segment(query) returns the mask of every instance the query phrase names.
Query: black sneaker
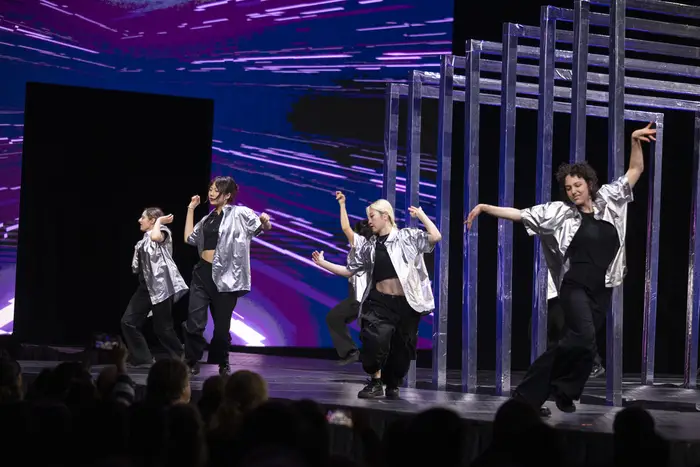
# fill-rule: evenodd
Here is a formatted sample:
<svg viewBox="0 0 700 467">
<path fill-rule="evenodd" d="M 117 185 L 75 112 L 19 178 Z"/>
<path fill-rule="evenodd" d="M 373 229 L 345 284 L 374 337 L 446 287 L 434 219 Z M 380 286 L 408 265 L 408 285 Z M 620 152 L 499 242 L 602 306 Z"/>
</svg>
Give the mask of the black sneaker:
<svg viewBox="0 0 700 467">
<path fill-rule="evenodd" d="M 548 407 L 544 406 L 542 406 L 541 408 L 540 406 L 539 413 L 540 417 L 545 418 L 549 418 L 551 415 L 551 411 Z"/>
<path fill-rule="evenodd" d="M 360 357 L 360 353 L 358 350 L 354 350 L 350 352 L 342 359 L 336 362 L 336 364 L 340 366 L 343 366 L 348 365 L 354 363 L 358 361 Z"/>
<path fill-rule="evenodd" d="M 395 400 L 400 399 L 400 391 L 398 387 L 387 387 L 385 393 L 386 398 L 389 399 Z"/>
<path fill-rule="evenodd" d="M 590 378 L 599 378 L 605 375 L 606 370 L 603 366 L 599 364 L 595 364 L 593 367 L 592 372 L 591 370 Z"/>
<path fill-rule="evenodd" d="M 195 376 L 199 374 L 200 372 L 200 367 L 199 362 L 195 362 L 193 363 L 188 363 L 188 366 L 190 370 L 190 374 L 191 376 Z"/>
<path fill-rule="evenodd" d="M 384 396 L 384 389 L 381 380 L 375 378 L 371 378 L 368 383 L 358 394 L 358 398 L 364 399 L 368 399 L 377 398 Z"/>
<path fill-rule="evenodd" d="M 222 376 L 226 376 L 230 375 L 231 371 L 231 369 L 229 364 L 228 362 L 219 365 L 219 374 Z"/>
<path fill-rule="evenodd" d="M 559 410 L 565 413 L 573 413 L 576 411 L 576 407 L 572 399 L 564 395 L 555 395 L 555 401 L 556 405 Z"/>
</svg>

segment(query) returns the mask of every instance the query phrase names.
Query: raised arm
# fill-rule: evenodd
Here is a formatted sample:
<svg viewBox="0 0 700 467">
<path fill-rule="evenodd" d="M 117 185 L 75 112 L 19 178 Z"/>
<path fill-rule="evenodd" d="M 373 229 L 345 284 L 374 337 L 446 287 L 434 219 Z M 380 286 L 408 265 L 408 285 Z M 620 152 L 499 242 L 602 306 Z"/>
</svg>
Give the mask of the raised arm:
<svg viewBox="0 0 700 467">
<path fill-rule="evenodd" d="M 200 204 L 200 198 L 197 194 L 191 198 L 191 201 L 188 206 L 185 224 L 184 235 L 184 239 L 186 243 L 189 243 L 189 237 L 193 234 L 194 230 L 194 211 L 196 207 Z"/>
<path fill-rule="evenodd" d="M 352 245 L 354 244 L 354 236 L 355 234 L 350 224 L 349 217 L 347 213 L 346 206 L 346 199 L 344 194 L 340 191 L 336 191 L 335 195 L 340 207 L 340 216 L 341 228 L 347 239 L 349 244 Z"/>
<path fill-rule="evenodd" d="M 651 128 L 653 121 L 645 127 L 637 130 L 632 133 L 631 149 L 629 166 L 626 175 L 630 188 L 633 188 L 641 176 L 644 170 L 644 158 L 642 146 L 642 142 L 646 142 L 655 141 L 656 129 Z"/>
<path fill-rule="evenodd" d="M 480 214 L 484 213 L 497 218 L 509 220 L 515 222 L 521 222 L 522 219 L 520 210 L 515 208 L 494 206 L 485 204 L 478 204 L 469 214 L 464 222 L 467 226 L 467 229 L 470 229 L 473 222 Z"/>
<path fill-rule="evenodd" d="M 442 239 L 440 232 L 432 221 L 424 212 L 420 207 L 417 208 L 412 206 L 408 208 L 411 217 L 417 218 L 425 227 L 428 235 L 428 240 L 430 244 L 434 246 L 436 244 Z"/>
<path fill-rule="evenodd" d="M 174 217 L 171 213 L 170 215 L 164 216 L 157 218 L 155 223 L 153 227 L 150 232 L 150 237 L 152 241 L 159 243 L 163 242 L 165 239 L 161 227 L 168 224 L 172 223 Z"/>
<path fill-rule="evenodd" d="M 325 260 L 324 257 L 323 252 L 314 251 L 312 254 L 312 258 L 315 263 L 322 268 L 334 274 L 344 277 L 348 278 L 352 277 L 354 273 L 350 271 L 347 267 L 335 264 Z"/>
</svg>

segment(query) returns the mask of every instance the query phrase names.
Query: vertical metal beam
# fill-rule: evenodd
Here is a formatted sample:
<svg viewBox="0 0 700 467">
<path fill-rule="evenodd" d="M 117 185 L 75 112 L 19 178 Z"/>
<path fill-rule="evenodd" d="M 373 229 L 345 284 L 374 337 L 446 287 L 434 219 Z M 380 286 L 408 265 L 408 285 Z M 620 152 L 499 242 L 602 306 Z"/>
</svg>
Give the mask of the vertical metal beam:
<svg viewBox="0 0 700 467">
<path fill-rule="evenodd" d="M 624 62 L 625 58 L 625 30 L 626 0 L 612 0 L 610 13 L 609 80 L 609 117 L 608 121 L 609 137 L 608 160 L 608 178 L 616 178 L 622 176 L 624 172 L 625 128 L 624 116 L 625 76 Z M 622 350 L 623 328 L 623 286 L 613 289 L 612 302 L 607 321 L 607 348 L 606 371 L 607 377 L 606 400 L 609 405 L 622 406 Z"/>
<path fill-rule="evenodd" d="M 453 119 L 454 55 L 441 56 L 439 96 L 438 146 L 437 155 L 438 159 L 437 176 L 437 226 L 443 239 L 436 245 L 435 256 L 435 264 L 434 283 L 436 291 L 433 327 L 432 380 L 435 387 L 442 390 L 446 389 L 447 355 L 448 298 L 449 263 L 450 241 L 450 202 Z"/>
<path fill-rule="evenodd" d="M 588 0 L 576 0 L 574 8 L 574 32 L 572 74 L 572 100 L 570 138 L 570 160 L 575 163 L 586 159 L 586 123 L 587 85 L 590 5 Z"/>
<path fill-rule="evenodd" d="M 465 232 L 464 238 L 462 314 L 462 334 L 461 383 L 463 392 L 475 393 L 477 388 L 477 378 L 478 276 L 478 222 L 475 222 L 470 230 Z M 466 45 L 465 123 L 464 166 L 464 219 L 479 200 L 479 140 L 480 118 L 480 72 L 481 42 L 469 40 Z"/>
<path fill-rule="evenodd" d="M 700 111 L 695 116 L 694 147 L 693 160 L 693 201 L 691 217 L 690 247 L 688 277 L 688 293 L 686 317 L 686 336 L 685 349 L 684 388 L 696 388 L 697 382 L 698 360 L 698 344 L 700 316 L 700 214 Z"/>
<path fill-rule="evenodd" d="M 512 206 L 514 202 L 515 131 L 516 125 L 517 45 L 518 40 L 516 26 L 511 24 L 504 24 L 503 33 L 502 78 L 501 103 L 499 175 L 499 206 Z M 512 277 L 513 255 L 513 223 L 499 218 L 498 223 L 497 305 L 496 354 L 496 395 L 509 395 L 511 380 L 511 337 L 512 315 Z"/>
<path fill-rule="evenodd" d="M 400 95 L 398 86 L 392 83 L 388 85 L 385 97 L 385 121 L 384 144 L 384 160 L 383 173 L 382 198 L 388 200 L 394 207 L 396 202 L 396 183 L 398 140 L 399 114 Z"/>
<path fill-rule="evenodd" d="M 540 27 L 541 35 L 540 44 L 538 122 L 538 136 L 536 168 L 536 204 L 540 204 L 550 201 L 552 184 L 552 165 L 554 114 L 554 81 L 556 33 L 556 20 L 552 15 L 551 7 L 545 6 L 541 7 Z M 539 237 L 537 235 L 534 239 L 534 274 L 532 316 L 532 329 L 530 358 L 531 363 L 547 349 L 547 321 L 548 269 Z"/>
<path fill-rule="evenodd" d="M 649 184 L 647 227 L 647 237 L 645 275 L 645 289 L 642 347 L 642 373 L 641 384 L 653 385 L 654 377 L 657 297 L 659 248 L 661 186 L 663 143 L 663 118 L 657 118 L 655 123 L 657 131 L 656 141 L 653 145 L 654 151 L 654 157 L 650 157 Z"/>
<path fill-rule="evenodd" d="M 406 211 L 405 226 L 412 227 L 417 226 L 417 220 L 411 217 L 407 207 L 412 206 L 420 206 L 419 193 L 421 148 L 422 95 L 422 81 L 414 69 L 411 73 L 408 91 L 407 149 L 406 164 L 406 182 L 405 201 Z M 405 382 L 405 387 L 416 388 L 416 361 L 412 359 Z"/>
</svg>

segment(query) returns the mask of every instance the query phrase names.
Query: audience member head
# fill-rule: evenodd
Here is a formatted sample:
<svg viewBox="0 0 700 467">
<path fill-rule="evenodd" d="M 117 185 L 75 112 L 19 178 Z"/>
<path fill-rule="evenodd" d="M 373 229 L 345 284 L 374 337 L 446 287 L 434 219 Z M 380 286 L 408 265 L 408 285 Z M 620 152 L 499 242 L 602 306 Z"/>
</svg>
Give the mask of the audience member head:
<svg viewBox="0 0 700 467">
<path fill-rule="evenodd" d="M 641 407 L 628 407 L 619 412 L 616 416 L 613 424 L 614 434 L 614 455 L 615 465 L 621 467 L 637 465 L 646 465 L 663 466 L 669 462 L 670 448 L 667 442 L 655 432 L 655 423 L 651 415 Z"/>
<path fill-rule="evenodd" d="M 511 444 L 522 435 L 522 433 L 527 432 L 531 427 L 541 425 L 542 421 L 537 411 L 529 404 L 523 401 L 516 399 L 510 399 L 498 408 L 493 423 L 493 444 L 505 446 Z"/>
<path fill-rule="evenodd" d="M 8 354 L 3 351 L 0 355 L 0 402 L 15 402 L 21 400 L 23 396 L 23 391 L 21 371 L 21 367 L 17 361 L 11 358 Z"/>
<path fill-rule="evenodd" d="M 293 403 L 293 407 L 299 415 L 302 428 L 302 433 L 300 437 L 301 444 L 300 449 L 303 456 L 310 466 L 326 466 L 330 457 L 330 428 L 326 416 L 316 402 L 308 399 L 304 399 Z"/>
<path fill-rule="evenodd" d="M 457 467 L 462 465 L 464 460 L 464 425 L 460 416 L 452 410 L 441 408 L 433 408 L 418 414 L 412 419 L 407 428 L 406 448 L 410 449 L 409 455 L 416 465 L 430 464 L 435 452 L 441 452 L 441 465 L 447 467 Z"/>
<path fill-rule="evenodd" d="M 189 403 L 191 396 L 191 392 L 188 368 L 182 361 L 174 359 L 164 359 L 156 362 L 151 368 L 147 377 L 146 400 L 148 404 L 164 406 L 181 403 Z"/>
<path fill-rule="evenodd" d="M 242 421 L 242 416 L 258 407 L 267 401 L 268 397 L 267 384 L 263 378 L 258 374 L 254 372 L 246 370 L 239 370 L 228 377 L 224 387 L 223 400 L 217 412 L 211 421 L 211 428 L 226 431 L 232 433 L 236 430 Z"/>
<path fill-rule="evenodd" d="M 110 396 L 115 384 L 117 380 L 118 372 L 116 365 L 108 365 L 100 372 L 97 378 L 96 383 L 97 390 L 99 395 L 102 400 L 108 400 Z"/>
<path fill-rule="evenodd" d="M 166 437 L 164 467 L 201 467 L 206 463 L 207 457 L 206 441 L 203 424 L 199 412 L 193 406 L 186 404 L 178 404 L 168 407 L 166 415 Z"/>
<path fill-rule="evenodd" d="M 223 399 L 224 391 L 226 380 L 223 376 L 217 375 L 208 378 L 203 384 L 201 396 L 197 404 L 204 422 L 206 426 L 213 415 L 218 409 Z"/>
</svg>

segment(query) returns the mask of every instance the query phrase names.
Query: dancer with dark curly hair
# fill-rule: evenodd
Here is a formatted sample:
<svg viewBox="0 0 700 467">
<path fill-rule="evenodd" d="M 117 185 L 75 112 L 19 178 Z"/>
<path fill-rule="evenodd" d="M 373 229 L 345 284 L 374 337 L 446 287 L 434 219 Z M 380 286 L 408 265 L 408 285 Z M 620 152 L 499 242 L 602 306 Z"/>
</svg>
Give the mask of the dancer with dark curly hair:
<svg viewBox="0 0 700 467">
<path fill-rule="evenodd" d="M 543 404 L 550 396 L 554 397 L 558 410 L 571 413 L 577 409 L 573 402 L 579 398 L 592 370 L 596 349 L 596 330 L 601 327 L 610 304 L 613 288 L 622 284 L 626 272 L 624 247 L 626 228 L 627 205 L 634 200 L 632 190 L 644 171 L 642 141 L 654 140 L 655 130 L 649 125 L 632 133 L 632 145 L 629 168 L 625 175 L 611 183 L 599 187 L 596 172 L 585 162 L 562 165 L 555 176 L 568 202 L 551 202 L 522 210 L 479 204 L 469 214 L 465 222 L 469 229 L 479 214 L 484 213 L 499 218 L 523 223 L 529 234 L 540 236 L 549 270 L 557 287 L 565 321 L 565 334 L 558 343 L 535 360 L 513 396 L 539 408 L 542 416 L 548 416 L 552 413 Z"/>
<path fill-rule="evenodd" d="M 325 318 L 335 348 L 340 358 L 338 363 L 343 366 L 359 360 L 360 353 L 348 330 L 348 324 L 358 319 L 360 304 L 367 286 L 367 274 L 363 270 L 349 278 L 349 296 L 330 310 Z M 335 195 L 340 207 L 340 213 L 341 227 L 351 247 L 347 257 L 351 259 L 356 253 L 373 235 L 372 230 L 367 220 L 357 222 L 354 229 L 350 227 L 350 223 L 346 208 L 346 199 L 344 194 L 338 191 Z"/>
</svg>

